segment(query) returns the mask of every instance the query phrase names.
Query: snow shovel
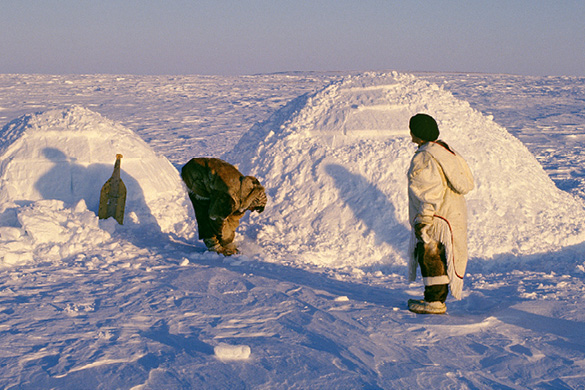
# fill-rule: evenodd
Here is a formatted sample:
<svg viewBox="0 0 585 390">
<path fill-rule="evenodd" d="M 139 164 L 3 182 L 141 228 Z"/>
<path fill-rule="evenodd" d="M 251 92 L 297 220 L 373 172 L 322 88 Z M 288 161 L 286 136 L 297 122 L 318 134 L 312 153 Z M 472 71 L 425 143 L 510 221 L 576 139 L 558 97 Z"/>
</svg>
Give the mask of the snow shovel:
<svg viewBox="0 0 585 390">
<path fill-rule="evenodd" d="M 102 187 L 101 191 L 98 215 L 99 219 L 106 219 L 112 216 L 119 224 L 123 224 L 126 195 L 126 188 L 120 176 L 120 168 L 122 155 L 117 153 L 113 174 Z"/>
</svg>

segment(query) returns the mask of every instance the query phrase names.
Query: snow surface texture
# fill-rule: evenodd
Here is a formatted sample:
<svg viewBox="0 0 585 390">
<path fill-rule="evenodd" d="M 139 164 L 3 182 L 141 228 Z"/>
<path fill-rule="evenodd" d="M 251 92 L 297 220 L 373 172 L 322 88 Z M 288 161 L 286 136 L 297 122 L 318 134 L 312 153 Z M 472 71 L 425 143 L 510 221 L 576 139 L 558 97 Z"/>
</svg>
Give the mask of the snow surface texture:
<svg viewBox="0 0 585 390">
<path fill-rule="evenodd" d="M 3 263 L 0 285 L 0 389 L 61 388 L 191 389 L 195 388 L 314 389 L 414 389 L 577 389 L 585 387 L 584 244 L 570 246 L 572 229 L 578 242 L 582 228 L 580 201 L 554 188 L 524 147 L 493 121 L 515 133 L 535 155 L 558 186 L 583 199 L 585 79 L 460 74 L 380 75 L 298 74 L 232 77 L 194 76 L 70 76 L 0 75 L 0 116 L 19 136 L 34 139 L 34 128 L 22 127 L 23 122 L 58 123 L 56 133 L 69 132 L 61 119 L 69 115 L 71 122 L 88 122 L 87 129 L 120 129 L 123 140 L 147 155 L 165 156 L 177 168 L 193 156 L 235 156 L 228 152 L 239 142 L 241 170 L 254 170 L 269 187 L 272 209 L 244 219 L 238 238 L 244 254 L 226 258 L 208 252 L 184 227 L 190 216 L 141 218 L 138 209 L 123 227 L 112 220 L 98 221 L 89 196 L 76 196 L 74 189 L 45 200 L 22 181 L 0 203 L 0 254 Z M 444 137 L 472 163 L 475 175 L 493 198 L 480 199 L 480 186 L 468 197 L 473 218 L 486 219 L 482 206 L 507 209 L 491 232 L 474 226 L 476 257 L 469 263 L 463 301 L 448 300 L 447 316 L 418 316 L 406 310 L 406 299 L 422 295 L 422 282 L 406 282 L 401 235 L 407 234 L 399 174 L 413 153 L 402 118 L 408 118 L 410 110 L 432 112 L 439 118 Z M 504 169 L 502 178 L 537 195 L 533 203 L 509 199 L 516 190 L 494 182 L 483 162 L 498 163 L 497 158 L 509 163 L 525 160 L 529 178 Z M 126 173 L 139 183 L 159 180 L 169 163 L 149 156 L 158 169 Z M 518 219 L 542 241 L 501 237 L 502 225 L 513 230 Z M 488 130 L 497 159 L 485 151 L 474 157 L 476 137 Z M 330 235 L 340 232 L 349 249 L 364 250 L 352 260 Z M 3 157 L 11 147 L 20 150 L 19 137 L 0 137 Z M 484 243 L 493 253 L 480 253 L 481 238 L 491 235 L 509 247 Z M 110 176 L 116 151 L 99 163 L 109 166 L 97 187 Z M 74 143 L 77 158 L 90 167 L 85 147 Z M 557 214 L 539 211 L 555 206 L 551 198 L 569 208 Z M 167 195 L 186 199 L 173 178 Z M 319 197 L 330 197 L 332 210 L 319 210 L 326 200 Z M 555 234 L 541 220 L 566 230 Z M 151 207 L 150 194 L 137 205 Z M 16 193 L 28 193 L 27 200 L 11 198 Z M 2 165 L 2 177 L 13 170 Z M 331 216 L 335 226 L 327 225 L 325 217 Z M 97 147 L 104 137 L 92 137 Z M 70 178 L 50 175 L 57 182 Z M 304 213 L 294 202 L 308 206 Z M 315 221 L 309 230 L 304 219 Z M 65 166 L 82 163 L 69 159 Z M 475 126 L 463 126 L 462 118 Z"/>
</svg>

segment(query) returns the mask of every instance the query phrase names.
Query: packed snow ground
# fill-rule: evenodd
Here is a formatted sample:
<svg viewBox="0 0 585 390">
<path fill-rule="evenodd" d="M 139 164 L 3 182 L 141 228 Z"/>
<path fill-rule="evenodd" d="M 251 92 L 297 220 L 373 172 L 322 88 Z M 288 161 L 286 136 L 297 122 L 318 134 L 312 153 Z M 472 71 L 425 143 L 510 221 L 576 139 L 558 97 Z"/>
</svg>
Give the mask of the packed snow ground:
<svg viewBox="0 0 585 390">
<path fill-rule="evenodd" d="M 0 115 L 3 122 L 25 132 L 23 115 L 45 112 L 32 117 L 65 126 L 61 120 L 69 112 L 73 121 L 84 117 L 104 131 L 120 125 L 139 135 L 152 149 L 179 167 L 192 156 L 227 156 L 257 174 L 267 186 L 274 209 L 245 219 L 241 227 L 243 255 L 226 258 L 207 253 L 183 225 L 193 216 L 161 213 L 145 219 L 138 214 L 123 226 L 97 220 L 93 203 L 82 197 L 22 201 L 9 194 L 2 197 L 0 215 L 2 270 L 0 277 L 0 344 L 5 353 L 0 359 L 1 388 L 176 388 L 388 388 L 569 389 L 585 387 L 584 303 L 585 283 L 582 206 L 584 195 L 585 79 L 455 74 L 394 75 L 405 94 L 380 97 L 370 91 L 391 90 L 389 82 L 359 87 L 369 100 L 360 101 L 352 80 L 370 80 L 378 77 L 304 73 L 234 77 L 76 76 L 0 75 Z M 470 211 L 476 214 L 464 300 L 448 302 L 449 315 L 433 317 L 417 316 L 405 310 L 406 299 L 421 296 L 422 284 L 405 282 L 403 188 L 399 178 L 412 151 L 399 120 L 381 123 L 362 113 L 383 111 L 378 100 L 399 99 L 403 120 L 411 109 L 442 110 L 447 140 L 473 162 L 476 176 L 488 189 L 470 196 Z M 328 134 L 305 134 L 303 129 L 316 120 L 320 129 L 338 131 L 339 121 L 318 122 L 324 118 L 341 118 L 344 87 L 350 94 L 353 125 L 368 124 L 368 135 L 337 145 Z M 487 161 L 521 161 L 529 165 L 528 175 L 512 171 L 500 172 L 502 178 L 521 189 L 509 189 L 488 175 Z M 493 160 L 479 157 L 480 130 L 502 152 Z M 477 205 L 491 193 L 496 220 Z M 242 138 L 237 153 L 229 153 L 242 136 L 271 136 L 260 144 Z M 322 193 L 335 207 L 318 216 Z M 505 198 L 515 191 L 531 191 L 526 200 Z M 147 197 L 139 204 L 155 210 L 160 203 Z M 462 114 L 473 122 L 474 130 L 457 121 Z M 79 155 L 74 158 L 81 166 L 95 163 Z M 19 146 L 7 138 L 0 139 L 1 147 Z M 468 144 L 460 139 L 466 130 L 473 135 Z M 536 159 L 519 143 L 498 124 L 520 139 Z M 99 155 L 99 165 L 114 159 Z M 469 103 L 478 113 L 446 92 Z M 311 174 L 317 181 L 305 185 Z M 379 132 L 392 127 L 391 135 Z"/>
</svg>

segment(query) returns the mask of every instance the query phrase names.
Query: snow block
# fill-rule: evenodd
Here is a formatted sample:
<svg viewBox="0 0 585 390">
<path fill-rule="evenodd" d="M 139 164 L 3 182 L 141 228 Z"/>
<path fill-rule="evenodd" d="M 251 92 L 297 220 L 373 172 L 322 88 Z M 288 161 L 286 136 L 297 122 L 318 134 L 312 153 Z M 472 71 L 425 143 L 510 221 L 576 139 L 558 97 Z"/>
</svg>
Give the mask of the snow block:
<svg viewBox="0 0 585 390">
<path fill-rule="evenodd" d="M 214 351 L 215 355 L 219 360 L 224 361 L 230 361 L 245 360 L 249 358 L 251 353 L 250 347 L 246 345 L 231 345 L 222 343 L 214 347 Z"/>
</svg>

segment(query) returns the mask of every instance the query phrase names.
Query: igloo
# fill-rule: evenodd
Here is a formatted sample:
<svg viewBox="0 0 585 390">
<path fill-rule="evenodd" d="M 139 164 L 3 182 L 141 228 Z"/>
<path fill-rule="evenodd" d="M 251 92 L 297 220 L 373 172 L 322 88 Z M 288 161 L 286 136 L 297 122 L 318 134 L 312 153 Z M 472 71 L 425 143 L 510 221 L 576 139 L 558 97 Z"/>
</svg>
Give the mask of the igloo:
<svg viewBox="0 0 585 390">
<path fill-rule="evenodd" d="M 467 197 L 469 216 L 469 252 L 471 257 L 490 259 L 502 254 L 519 255 L 553 252 L 565 246 L 583 242 L 585 213 L 583 202 L 557 188 L 534 157 L 522 143 L 493 121 L 443 89 L 411 75 L 368 73 L 342 79 L 311 95 L 304 95 L 292 101 L 265 121 L 254 126 L 225 158 L 238 164 L 245 171 L 257 176 L 266 187 L 271 202 L 257 224 L 248 226 L 250 231 L 264 251 L 283 261 L 291 260 L 338 267 L 380 264 L 403 265 L 406 259 L 408 236 L 406 173 L 416 146 L 410 142 L 408 122 L 412 115 L 423 111 L 437 119 L 442 138 L 467 159 L 475 178 L 475 188 Z M 283 255 L 282 248 L 292 249 L 293 255 Z"/>
<path fill-rule="evenodd" d="M 63 110 L 52 110 L 41 113 L 26 115 L 7 124 L 0 132 L 0 211 L 16 204 L 51 199 L 63 201 L 66 206 L 73 207 L 81 200 L 85 201 L 87 208 L 97 214 L 101 187 L 111 175 L 117 154 L 123 154 L 121 177 L 127 187 L 126 212 L 128 223 L 158 225 L 161 231 L 182 234 L 187 225 L 193 227 L 192 214 L 187 195 L 178 172 L 166 158 L 158 155 L 138 136 L 130 130 L 88 109 L 78 106 L 74 106 Z"/>
</svg>

